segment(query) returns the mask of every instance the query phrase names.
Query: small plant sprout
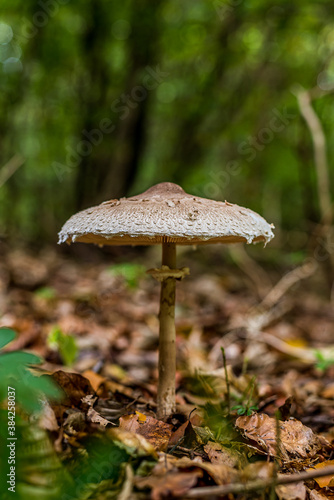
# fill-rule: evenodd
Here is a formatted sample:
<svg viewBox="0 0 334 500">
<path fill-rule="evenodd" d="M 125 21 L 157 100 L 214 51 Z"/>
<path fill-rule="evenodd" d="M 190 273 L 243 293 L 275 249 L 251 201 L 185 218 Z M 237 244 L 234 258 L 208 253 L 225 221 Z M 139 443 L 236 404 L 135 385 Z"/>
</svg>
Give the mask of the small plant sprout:
<svg viewBox="0 0 334 500">
<path fill-rule="evenodd" d="M 129 198 L 111 200 L 73 215 L 65 224 L 59 234 L 59 243 L 87 242 L 102 245 L 162 245 L 162 268 L 147 271 L 161 283 L 160 306 L 159 364 L 158 405 L 158 418 L 165 418 L 175 411 L 175 383 L 176 361 L 175 334 L 175 283 L 190 273 L 188 268 L 178 269 L 176 263 L 176 245 L 193 245 L 217 243 L 236 243 L 241 242 L 254 243 L 262 241 L 266 243 L 273 238 L 272 225 L 268 224 L 261 216 L 250 210 L 227 202 L 215 201 L 187 194 L 180 186 L 166 182 L 154 186 L 143 193 Z"/>
<path fill-rule="evenodd" d="M 241 415 L 239 416 L 245 415 L 250 416 L 254 411 L 258 410 L 258 406 L 254 404 L 252 404 L 254 391 L 256 382 L 256 378 L 257 377 L 253 376 L 245 392 L 245 397 L 247 397 L 247 400 L 232 407 L 232 410 L 236 410 L 238 415 Z"/>
<path fill-rule="evenodd" d="M 58 351 L 62 360 L 66 366 L 71 366 L 75 361 L 77 357 L 78 350 L 76 342 L 74 337 L 70 335 L 63 333 L 61 329 L 56 325 L 50 332 L 47 339 L 47 343 L 49 347 L 53 350 Z"/>
<path fill-rule="evenodd" d="M 330 367 L 334 365 L 334 350 L 329 350 L 326 354 L 323 350 L 317 349 L 315 350 L 314 351 L 314 355 L 316 360 L 315 367 L 319 370 L 323 372 L 324 372 Z"/>
<path fill-rule="evenodd" d="M 122 264 L 117 264 L 111 267 L 110 266 L 110 271 L 115 277 L 119 277 L 123 278 L 126 284 L 130 288 L 138 288 L 139 280 L 146 275 L 146 271 L 145 267 L 139 264 L 126 263 Z"/>
</svg>

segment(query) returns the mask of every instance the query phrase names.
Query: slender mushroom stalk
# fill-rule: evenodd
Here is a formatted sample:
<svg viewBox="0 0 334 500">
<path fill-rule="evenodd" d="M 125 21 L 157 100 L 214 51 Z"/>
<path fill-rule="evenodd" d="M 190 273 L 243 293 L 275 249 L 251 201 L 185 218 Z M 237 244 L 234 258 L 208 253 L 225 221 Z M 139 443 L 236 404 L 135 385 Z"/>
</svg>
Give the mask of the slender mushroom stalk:
<svg viewBox="0 0 334 500">
<path fill-rule="evenodd" d="M 175 331 L 175 278 L 170 276 L 161 280 L 160 309 L 159 318 L 160 322 L 159 345 L 159 372 L 158 395 L 157 401 L 158 407 L 158 418 L 163 418 L 175 412 L 175 384 L 176 362 L 176 351 L 175 342 L 176 338 Z M 172 271 L 176 268 L 176 247 L 175 243 L 164 243 L 162 245 L 162 266 L 167 266 Z"/>
<path fill-rule="evenodd" d="M 85 242 L 101 245 L 151 245 L 162 244 L 163 248 L 162 265 L 161 269 L 152 269 L 148 271 L 154 278 L 161 282 L 160 314 L 159 367 L 158 402 L 158 414 L 160 418 L 168 417 L 175 409 L 175 373 L 176 369 L 175 344 L 175 323 L 174 319 L 175 301 L 175 281 L 184 278 L 189 272 L 188 268 L 176 269 L 176 244 L 187 245 L 218 243 L 237 243 L 241 242 L 254 243 L 260 241 L 269 242 L 273 237 L 272 227 L 260 216 L 251 210 L 226 202 L 220 202 L 202 198 L 188 194 L 178 185 L 166 182 L 157 185 L 138 195 L 118 200 L 111 200 L 73 215 L 65 224 L 59 234 L 59 243 Z"/>
</svg>

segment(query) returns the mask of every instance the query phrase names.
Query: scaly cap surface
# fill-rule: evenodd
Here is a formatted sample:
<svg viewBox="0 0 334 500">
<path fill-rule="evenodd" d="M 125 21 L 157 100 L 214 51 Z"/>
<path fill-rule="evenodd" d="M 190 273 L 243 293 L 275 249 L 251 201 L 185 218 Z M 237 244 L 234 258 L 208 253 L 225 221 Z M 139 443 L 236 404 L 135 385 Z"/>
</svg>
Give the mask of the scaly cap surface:
<svg viewBox="0 0 334 500">
<path fill-rule="evenodd" d="M 187 194 L 181 187 L 173 183 L 165 182 L 154 186 L 143 193 L 129 198 L 123 198 L 119 200 L 111 200 L 73 215 L 64 225 L 59 234 L 59 243 L 85 242 L 103 245 L 151 245 L 166 242 L 173 242 L 181 245 L 213 243 L 231 243 L 244 242 L 251 243 L 260 241 L 269 242 L 274 236 L 272 229 L 273 225 L 268 224 L 262 217 L 253 211 L 231 203 L 211 200 Z"/>
</svg>

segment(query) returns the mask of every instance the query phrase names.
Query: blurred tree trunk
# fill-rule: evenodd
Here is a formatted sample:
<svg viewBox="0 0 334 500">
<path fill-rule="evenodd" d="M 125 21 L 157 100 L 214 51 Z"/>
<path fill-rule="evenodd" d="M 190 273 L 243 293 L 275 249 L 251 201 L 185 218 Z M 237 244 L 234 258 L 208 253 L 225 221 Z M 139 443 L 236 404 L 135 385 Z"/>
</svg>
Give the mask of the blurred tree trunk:
<svg viewBox="0 0 334 500">
<path fill-rule="evenodd" d="M 89 134 L 94 130 L 99 128 L 98 110 L 105 110 L 105 115 L 108 116 L 107 97 L 109 82 L 107 63 L 104 58 L 104 47 L 110 35 L 110 19 L 104 0 L 91 0 L 87 5 L 88 12 L 84 13 L 87 21 L 87 27 L 82 37 L 83 63 L 85 67 L 84 78 L 79 83 L 79 95 L 81 118 L 78 122 L 81 141 L 88 141 L 85 131 Z M 104 163 L 100 158 L 98 152 L 98 146 L 91 143 L 92 153 L 80 155 L 80 163 L 77 168 L 76 189 L 76 208 L 79 209 L 95 201 L 97 196 L 98 187 L 106 167 Z"/>
<path fill-rule="evenodd" d="M 16 118 L 17 109 L 21 106 L 29 92 L 31 74 L 29 70 L 32 61 L 41 57 L 43 34 L 43 29 L 37 29 L 33 35 L 29 31 L 27 35 L 18 34 L 18 44 L 21 46 L 23 36 L 24 44 L 26 43 L 24 50 L 23 69 L 12 74 L 2 75 L 0 81 L 0 108 L 1 112 L 0 117 L 0 169 L 14 156 L 21 153 L 21 148 L 17 138 L 18 136 Z M 22 180 L 22 170 L 19 179 L 17 175 L 11 176 L 6 183 L 7 195 L 9 200 L 19 200 L 23 184 L 27 189 L 27 185 Z M 20 226 L 21 213 L 18 212 L 16 203 L 13 203 L 10 210 L 3 210 L 3 221 L 8 233 L 13 227 Z M 26 8 L 22 9 L 20 15 L 31 22 L 34 14 L 40 9 L 38 0 L 26 4 Z"/>
<path fill-rule="evenodd" d="M 137 174 L 145 147 L 146 136 L 147 116 L 150 98 L 154 89 L 145 89 L 143 84 L 149 73 L 147 68 L 154 69 L 158 61 L 158 39 L 160 30 L 159 16 L 162 0 L 151 1 L 147 0 L 138 1 L 134 0 L 131 6 L 131 15 L 130 19 L 131 33 L 128 41 L 131 63 L 124 87 L 125 94 L 131 96 L 128 114 L 124 119 L 119 119 L 116 132 L 116 142 L 110 169 L 107 173 L 103 198 L 122 196 L 129 192 Z M 135 87 L 140 86 L 144 97 L 136 98 Z M 153 83 L 158 85 L 158 81 Z"/>
<path fill-rule="evenodd" d="M 129 21 L 131 33 L 126 43 L 128 43 L 130 64 L 120 95 L 108 96 L 110 73 L 107 60 L 103 58 L 103 47 L 110 35 L 111 27 L 110 16 L 106 10 L 106 4 L 101 0 L 93 0 L 90 4 L 90 14 L 86 17 L 92 20 L 83 38 L 87 74 L 90 85 L 83 87 L 81 96 L 82 112 L 82 123 L 80 130 L 92 131 L 99 128 L 100 119 L 110 118 L 115 128 L 111 133 L 104 134 L 101 144 L 94 146 L 91 154 L 83 156 L 77 172 L 76 203 L 78 209 L 108 198 L 123 196 L 131 187 L 138 169 L 145 143 L 145 132 L 147 111 L 151 90 L 146 91 L 142 85 L 142 79 L 145 74 L 145 67 L 155 65 L 158 31 L 158 18 L 157 13 L 160 6 L 159 1 L 153 3 L 148 0 L 133 2 L 130 8 L 131 17 Z M 140 96 L 140 91 L 136 92 L 134 87 L 141 87 L 147 95 L 143 100 Z M 112 112 L 110 108 L 116 99 L 121 99 L 119 103 Z M 96 109 L 105 110 L 104 115 L 96 116 Z M 83 141 L 87 138 L 82 136 Z"/>
<path fill-rule="evenodd" d="M 314 183 L 311 176 L 312 165 L 310 163 L 310 158 L 312 158 L 312 149 L 306 133 L 306 130 L 303 126 L 300 139 L 299 140 L 296 147 L 296 151 L 300 160 L 298 163 L 300 184 L 304 215 L 304 220 L 309 227 L 312 226 L 318 222 L 319 217 L 316 206 L 316 191 Z"/>
<path fill-rule="evenodd" d="M 213 92 L 213 87 L 222 86 L 223 78 L 225 71 L 229 66 L 230 61 L 226 49 L 230 35 L 240 27 L 244 20 L 244 11 L 241 5 L 237 9 L 233 9 L 227 17 L 222 21 L 222 25 L 217 36 L 217 50 L 215 53 L 215 69 L 205 83 L 201 95 L 198 95 L 197 104 L 193 111 L 187 114 L 183 114 L 182 121 L 179 126 L 178 141 L 175 146 L 171 160 L 171 165 L 174 165 L 174 169 L 173 176 L 176 182 L 182 184 L 183 180 L 187 178 L 194 166 L 205 153 L 207 146 L 201 139 L 200 128 L 205 118 L 208 114 L 207 103 L 207 95 Z"/>
</svg>

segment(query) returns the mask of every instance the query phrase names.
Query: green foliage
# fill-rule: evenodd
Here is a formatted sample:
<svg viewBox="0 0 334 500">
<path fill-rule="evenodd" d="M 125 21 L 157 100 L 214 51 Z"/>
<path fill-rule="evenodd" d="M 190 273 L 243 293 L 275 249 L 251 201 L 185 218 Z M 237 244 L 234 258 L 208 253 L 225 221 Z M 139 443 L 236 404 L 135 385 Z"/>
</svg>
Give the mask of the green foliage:
<svg viewBox="0 0 334 500">
<path fill-rule="evenodd" d="M 2 348 L 13 340 L 15 340 L 14 339 L 16 335 L 14 331 L 8 328 L 1 328 L 0 331 L 0 349 Z"/>
<path fill-rule="evenodd" d="M 256 383 L 256 378 L 257 377 L 253 376 L 248 386 L 244 392 L 240 400 L 239 404 L 235 405 L 230 409 L 236 410 L 238 415 L 244 415 L 251 416 L 252 412 L 258 410 L 258 406 L 255 404 L 253 404 L 253 396 Z"/>
<path fill-rule="evenodd" d="M 8 484 L 4 481 L 0 481 L 0 496 L 1 500 L 9 500 L 12 498 L 18 500 L 60 500 L 62 491 L 66 491 L 71 486 L 71 479 L 64 467 L 62 465 L 57 455 L 46 431 L 42 429 L 32 420 L 29 421 L 16 412 L 15 421 L 15 434 L 16 438 L 15 449 L 15 468 L 16 484 L 15 493 L 8 492 Z M 8 432 L 8 415 L 6 410 L 0 409 L 0 442 L 7 442 Z M 8 456 L 8 448 L 5 446 L 0 446 L 0 469 L 4 478 L 9 471 Z"/>
<path fill-rule="evenodd" d="M 333 352 L 329 352 L 327 356 L 323 351 L 316 349 L 318 350 L 314 350 L 314 354 L 317 360 L 316 364 L 315 365 L 317 369 L 323 372 L 324 372 L 330 367 L 334 365 L 334 354 Z"/>
<path fill-rule="evenodd" d="M 51 300 L 55 298 L 56 296 L 56 292 L 54 288 L 45 286 L 47 287 L 42 287 L 38 289 L 34 292 L 34 295 L 39 298 L 41 298 L 47 300 Z"/>
<path fill-rule="evenodd" d="M 122 484 L 125 479 L 125 471 L 127 467 L 131 467 L 136 473 L 140 475 L 144 472 L 148 473 L 156 463 L 156 460 L 134 447 L 128 445 L 116 439 L 114 440 L 105 435 L 103 437 L 93 436 L 85 439 L 82 443 L 83 448 L 65 465 L 73 480 L 73 486 L 66 491 L 63 500 L 78 500 L 93 499 L 99 494 L 103 495 L 103 491 L 110 491 L 112 495 L 115 493 L 115 497 L 110 495 L 110 498 L 118 498 L 117 495 L 121 490 Z"/>
<path fill-rule="evenodd" d="M 30 370 L 31 365 L 39 364 L 43 360 L 33 354 L 21 351 L 5 352 L 0 352 L 0 442 L 6 442 L 9 435 L 9 422 L 16 425 L 10 427 L 14 433 L 15 439 L 15 460 L 16 488 L 15 493 L 8 492 L 8 482 L 2 481 L 0 485 L 0 499 L 15 498 L 19 500 L 32 500 L 36 498 L 43 498 L 43 500 L 55 500 L 59 498 L 60 490 L 60 484 L 66 484 L 66 475 L 57 457 L 45 431 L 37 427 L 32 421 L 27 424 L 25 412 L 30 416 L 43 408 L 43 397 L 55 399 L 61 397 L 61 392 L 49 378 L 45 376 L 37 377 Z M 5 474 L 9 473 L 8 450 L 7 446 L 0 446 L 0 470 Z M 8 328 L 0 328 L 0 347 L 4 347 L 15 338 L 15 332 Z M 3 408 L 9 394 L 13 398 L 8 408 Z"/>
<path fill-rule="evenodd" d="M 110 267 L 109 270 L 114 276 L 118 276 L 123 278 L 129 288 L 138 288 L 139 280 L 145 276 L 146 276 L 146 270 L 145 266 L 139 264 L 133 263 L 122 263 L 120 264 L 116 264 Z"/>
<path fill-rule="evenodd" d="M 233 420 L 230 416 L 226 414 L 226 407 L 224 403 L 215 404 L 208 401 L 204 406 L 205 423 L 207 428 L 208 428 L 214 437 L 214 439 L 222 443 L 227 444 L 236 439 L 238 439 L 238 435 L 234 428 L 234 424 Z M 212 439 L 209 435 L 208 438 Z"/>
<path fill-rule="evenodd" d="M 19 351 L 15 351 L 6 353 L 0 352 L 0 402 L 6 399 L 8 392 L 8 387 L 12 387 L 15 389 L 16 399 L 21 408 L 30 414 L 40 409 L 42 405 L 41 399 L 41 395 L 55 399 L 61 395 L 60 391 L 48 377 L 39 377 L 34 375 L 29 369 L 30 365 L 40 364 L 42 360 L 37 356 L 30 353 Z M 6 328 L 0 328 L 0 345 L 4 346 L 15 337 L 15 332 Z"/>
<path fill-rule="evenodd" d="M 271 8 L 265 0 L 254 2 L 210 2 L 202 0 L 181 3 L 176 0 L 112 3 L 102 1 L 59 4 L 50 15 L 38 3 L 19 0 L 3 0 L 2 21 L 13 34 L 12 39 L 0 41 L 0 108 L 1 168 L 19 151 L 26 161 L 0 189 L 0 224 L 6 234 L 19 235 L 31 241 L 41 236 L 52 241 L 60 223 L 79 205 L 84 206 L 112 197 L 139 192 L 155 182 L 166 180 L 177 181 L 196 194 L 233 201 L 260 211 L 283 228 L 305 228 L 308 220 L 319 216 L 316 180 L 310 136 L 291 89 L 296 82 L 306 89 L 332 90 L 334 69 L 331 32 L 332 1 L 280 2 L 279 8 Z M 330 93 L 314 100 L 314 106 L 325 131 L 330 164 L 334 153 L 334 116 L 332 112 L 333 97 Z M 130 95 L 149 78 L 150 87 L 145 98 L 135 100 Z M 102 134 L 100 127 L 101 120 L 112 120 L 114 132 Z M 286 111 L 293 117 L 286 122 L 274 118 Z M 146 68 L 163 73 L 155 80 L 151 78 Z M 94 138 L 80 149 L 80 141 L 88 139 L 92 130 Z M 290 243 L 298 252 L 306 245 Z M 41 28 L 35 20 L 42 17 L 46 19 Z M 231 168 L 231 162 L 237 162 L 237 168 Z"/>
<path fill-rule="evenodd" d="M 238 415 L 240 416 L 245 415 L 250 416 L 254 411 L 258 410 L 258 406 L 254 405 L 252 405 L 248 407 L 241 404 L 237 405 L 232 406 L 232 410 L 236 410 Z"/>
<path fill-rule="evenodd" d="M 63 361 L 66 366 L 71 366 L 75 361 L 77 357 L 78 352 L 78 348 L 76 342 L 75 337 L 68 334 L 63 333 L 61 329 L 56 325 L 51 331 L 48 336 L 47 341 L 49 347 L 54 350 L 58 351 Z"/>
</svg>

